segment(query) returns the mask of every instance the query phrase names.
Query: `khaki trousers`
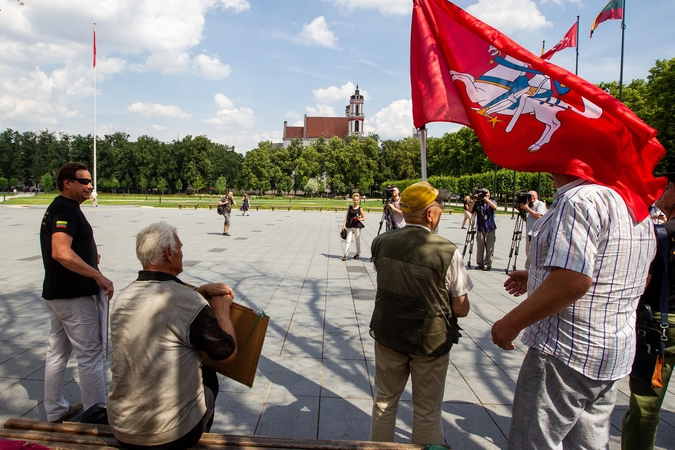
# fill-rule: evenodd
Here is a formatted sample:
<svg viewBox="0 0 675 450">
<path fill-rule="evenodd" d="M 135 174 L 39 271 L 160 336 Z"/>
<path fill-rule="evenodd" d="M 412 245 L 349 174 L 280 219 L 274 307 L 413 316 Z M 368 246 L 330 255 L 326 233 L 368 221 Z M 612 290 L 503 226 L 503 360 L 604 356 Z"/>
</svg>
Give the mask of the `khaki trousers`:
<svg viewBox="0 0 675 450">
<path fill-rule="evenodd" d="M 410 355 L 394 351 L 375 342 L 376 373 L 375 378 L 376 397 L 373 406 L 370 441 L 393 442 L 395 433 L 398 402 L 410 375 L 412 379 L 413 422 L 412 431 L 412 444 L 445 444 L 441 415 L 445 382 L 449 360 L 449 354 L 436 357 Z"/>
</svg>

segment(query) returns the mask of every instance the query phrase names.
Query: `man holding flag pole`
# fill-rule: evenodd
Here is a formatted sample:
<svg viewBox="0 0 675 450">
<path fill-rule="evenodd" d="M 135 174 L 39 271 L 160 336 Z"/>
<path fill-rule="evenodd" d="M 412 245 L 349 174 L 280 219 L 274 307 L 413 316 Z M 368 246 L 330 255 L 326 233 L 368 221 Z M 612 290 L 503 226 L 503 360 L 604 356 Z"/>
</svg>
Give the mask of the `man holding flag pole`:
<svg viewBox="0 0 675 450">
<path fill-rule="evenodd" d="M 497 165 L 513 170 L 552 173 L 558 190 L 548 214 L 538 221 L 532 233 L 532 269 L 512 272 L 504 285 L 515 297 L 528 293 L 528 298 L 492 326 L 492 341 L 505 351 L 516 348 L 513 342 L 524 329 L 522 341 L 529 348 L 516 385 L 508 449 L 605 448 L 609 441 L 609 417 L 616 401 L 616 381 L 630 373 L 634 354 L 625 350 L 635 348 L 635 309 L 645 287 L 648 267 L 657 247 L 647 209 L 663 189 L 666 180 L 653 178 L 653 169 L 666 151 L 654 138 L 656 131 L 641 121 L 626 106 L 592 84 L 526 50 L 494 28 L 488 26 L 446 0 L 414 0 L 411 43 L 411 76 L 414 125 L 418 128 L 432 121 L 454 122 L 473 127 L 488 157 Z"/>
</svg>

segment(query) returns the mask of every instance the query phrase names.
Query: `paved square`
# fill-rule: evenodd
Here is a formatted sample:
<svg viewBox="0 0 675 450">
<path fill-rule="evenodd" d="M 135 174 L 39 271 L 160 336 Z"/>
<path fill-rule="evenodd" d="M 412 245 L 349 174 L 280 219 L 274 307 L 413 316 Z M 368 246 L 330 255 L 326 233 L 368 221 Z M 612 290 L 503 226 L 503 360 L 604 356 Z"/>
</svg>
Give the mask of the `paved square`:
<svg viewBox="0 0 675 450">
<path fill-rule="evenodd" d="M 93 227 L 101 258 L 101 270 L 120 290 L 134 280 L 140 267 L 135 255 L 135 234 L 148 224 L 163 220 L 175 225 L 184 244 L 185 265 L 181 279 L 193 284 L 221 281 L 234 287 L 237 302 L 266 311 L 271 320 L 253 389 L 223 378 L 212 431 L 233 434 L 331 439 L 368 439 L 374 380 L 373 342 L 367 332 L 375 294 L 375 273 L 369 259 L 369 246 L 377 232 L 381 214 L 369 213 L 362 234 L 362 259 L 341 261 L 343 240 L 338 236 L 344 213 L 324 212 L 253 211 L 249 217 L 234 215 L 230 238 L 222 235 L 222 220 L 215 211 L 102 206 L 96 209 L 87 204 L 82 207 Z M 471 314 L 459 321 L 464 330 L 460 343 L 452 349 L 443 408 L 445 438 L 456 450 L 505 448 L 510 420 L 513 391 L 524 352 L 522 345 L 512 352 L 502 351 L 491 343 L 490 326 L 520 301 L 507 295 L 502 288 L 514 224 L 510 215 L 499 215 L 495 258 L 492 272 L 469 271 L 476 288 L 470 293 Z M 3 231 L 0 285 L 0 422 L 14 416 L 46 420 L 42 406 L 45 344 L 49 330 L 48 311 L 40 297 L 43 274 L 39 242 L 39 223 L 46 207 L 23 207 L 0 204 L 0 227 Z M 672 448 L 675 436 L 675 384 L 671 384 L 664 406 L 657 441 L 658 449 Z M 619 449 L 621 419 L 628 405 L 628 383 L 621 379 L 618 403 L 613 415 L 611 449 Z M 402 397 L 397 426 L 397 441 L 410 441 L 412 417 L 409 388 Z M 461 214 L 446 215 L 442 218 L 439 233 L 463 248 L 466 230 L 460 230 Z M 75 357 L 69 363 L 66 397 L 72 402 L 80 401 Z M 524 241 L 518 263 L 520 269 L 524 263 Z M 110 382 L 109 360 L 106 365 Z"/>
</svg>

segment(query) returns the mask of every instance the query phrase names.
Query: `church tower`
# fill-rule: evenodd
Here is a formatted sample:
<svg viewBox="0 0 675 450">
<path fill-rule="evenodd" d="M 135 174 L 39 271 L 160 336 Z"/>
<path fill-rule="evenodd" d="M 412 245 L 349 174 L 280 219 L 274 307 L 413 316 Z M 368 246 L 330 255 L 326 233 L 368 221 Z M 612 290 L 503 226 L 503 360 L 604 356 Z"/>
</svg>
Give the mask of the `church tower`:
<svg viewBox="0 0 675 450">
<path fill-rule="evenodd" d="M 363 136 L 364 134 L 363 128 L 364 124 L 364 113 L 363 109 L 364 105 L 364 99 L 359 90 L 358 85 L 357 85 L 354 93 L 350 98 L 349 104 L 346 108 L 346 116 L 348 119 L 348 134 L 351 135 Z"/>
</svg>

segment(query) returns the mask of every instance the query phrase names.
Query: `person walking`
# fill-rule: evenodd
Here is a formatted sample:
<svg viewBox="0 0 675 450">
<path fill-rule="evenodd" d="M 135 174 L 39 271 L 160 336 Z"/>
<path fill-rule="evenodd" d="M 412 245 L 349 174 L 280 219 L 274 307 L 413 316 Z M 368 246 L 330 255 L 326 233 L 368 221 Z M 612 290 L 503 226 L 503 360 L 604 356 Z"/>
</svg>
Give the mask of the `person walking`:
<svg viewBox="0 0 675 450">
<path fill-rule="evenodd" d="M 249 208 L 250 204 L 249 203 L 249 199 L 247 193 L 243 193 L 242 201 L 242 205 L 240 209 L 242 211 L 242 215 L 244 216 L 248 216 L 249 214 Z"/>
<path fill-rule="evenodd" d="M 107 402 L 103 361 L 103 345 L 101 326 L 101 314 L 105 314 L 101 304 L 114 295 L 113 282 L 105 277 L 99 270 L 98 265 L 100 260 L 92 228 L 79 206 L 91 196 L 93 188 L 90 174 L 86 166 L 78 162 L 71 162 L 61 167 L 57 174 L 57 187 L 60 193 L 51 203 L 43 217 L 40 230 L 40 243 L 45 273 L 42 295 L 51 314 L 51 324 L 45 360 L 44 391 L 44 406 L 48 422 L 62 422 L 97 404 Z M 63 395 L 66 367 L 72 351 L 76 354 L 82 404 L 70 405 Z M 107 299 L 101 299 L 99 295 L 107 295 Z"/>
<path fill-rule="evenodd" d="M 231 217 L 232 207 L 236 205 L 232 192 L 228 192 L 227 195 L 223 196 L 217 205 L 223 207 L 223 216 L 224 222 L 223 235 L 230 236 L 229 232 L 231 221 Z"/>
<path fill-rule="evenodd" d="M 352 195 L 353 205 L 350 205 L 345 218 L 342 228 L 342 230 L 347 230 L 346 243 L 342 261 L 346 261 L 348 256 L 350 246 L 353 236 L 356 244 L 356 253 L 352 259 L 359 260 L 361 248 L 360 241 L 360 230 L 364 228 L 363 221 L 365 221 L 365 214 L 359 204 L 360 202 L 360 196 L 357 192 Z"/>
<path fill-rule="evenodd" d="M 471 203 L 471 197 L 467 195 L 467 196 L 464 197 L 463 212 L 464 218 L 461 227 L 461 229 L 465 229 L 467 221 L 469 222 L 469 227 L 471 224 L 471 219 L 472 215 L 471 211 L 469 207 Z"/>
</svg>

